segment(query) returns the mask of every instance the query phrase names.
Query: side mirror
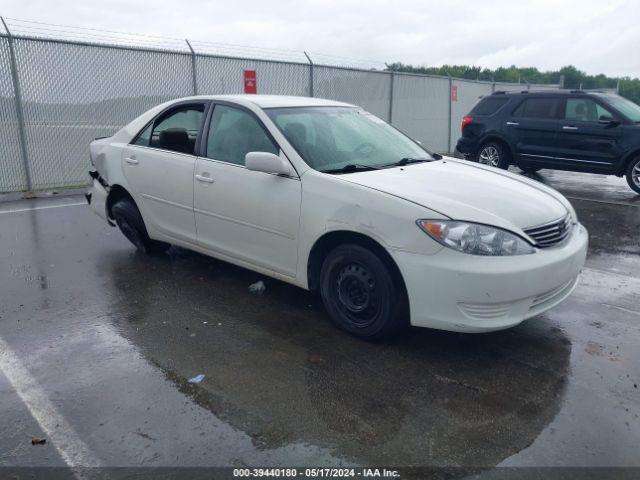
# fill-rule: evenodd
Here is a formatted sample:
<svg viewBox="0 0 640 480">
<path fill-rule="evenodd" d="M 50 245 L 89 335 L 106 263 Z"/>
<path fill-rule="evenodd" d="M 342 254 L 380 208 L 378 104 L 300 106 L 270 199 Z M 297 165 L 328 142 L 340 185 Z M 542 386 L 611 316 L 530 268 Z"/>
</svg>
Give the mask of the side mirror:
<svg viewBox="0 0 640 480">
<path fill-rule="evenodd" d="M 268 152 L 248 152 L 245 157 L 245 165 L 248 170 L 257 171 L 267 173 L 287 176 L 291 174 L 291 168 L 290 164 L 279 156 Z"/>
<path fill-rule="evenodd" d="M 612 126 L 616 126 L 620 124 L 620 122 L 609 115 L 601 115 L 599 118 L 598 123 L 607 125 Z"/>
</svg>

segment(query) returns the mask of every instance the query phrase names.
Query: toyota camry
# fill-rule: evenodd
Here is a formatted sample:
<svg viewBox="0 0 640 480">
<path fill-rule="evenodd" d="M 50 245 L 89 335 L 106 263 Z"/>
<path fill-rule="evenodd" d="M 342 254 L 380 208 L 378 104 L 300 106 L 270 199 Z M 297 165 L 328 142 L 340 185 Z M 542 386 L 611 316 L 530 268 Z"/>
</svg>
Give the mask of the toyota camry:
<svg viewBox="0 0 640 480">
<path fill-rule="evenodd" d="M 315 98 L 255 95 L 191 97 L 168 102 L 149 110 L 110 137 L 95 140 L 90 146 L 93 184 L 87 195 L 91 208 L 143 252 L 160 253 L 174 245 L 200 252 L 306 289 L 318 291 L 333 322 L 342 329 L 365 339 L 379 339 L 410 325 L 463 332 L 485 332 L 511 327 L 556 305 L 572 293 L 585 260 L 588 236 L 571 205 L 561 194 L 539 182 L 495 168 L 435 154 L 379 118 L 354 105 Z"/>
</svg>

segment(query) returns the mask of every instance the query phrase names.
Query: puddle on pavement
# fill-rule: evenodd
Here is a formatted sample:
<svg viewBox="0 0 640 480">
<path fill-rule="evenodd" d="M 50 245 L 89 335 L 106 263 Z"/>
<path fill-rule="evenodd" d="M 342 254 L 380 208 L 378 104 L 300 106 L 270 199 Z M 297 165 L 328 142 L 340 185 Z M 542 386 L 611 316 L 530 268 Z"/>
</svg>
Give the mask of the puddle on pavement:
<svg viewBox="0 0 640 480">
<path fill-rule="evenodd" d="M 187 395 L 225 421 L 250 435 L 257 448 L 275 449 L 298 441 L 330 449 L 334 454 L 363 464 L 492 466 L 529 445 L 558 412 L 565 386 L 571 345 L 564 333 L 542 317 L 509 331 L 480 335 L 463 335 L 415 328 L 398 341 L 376 344 L 363 342 L 334 329 L 315 295 L 268 278 L 263 296 L 251 295 L 246 288 L 262 276 L 182 249 L 173 249 L 168 256 L 150 257 L 122 252 L 107 253 L 97 264 L 107 278 L 109 314 L 121 333 Z M 206 379 L 195 386 L 185 380 L 202 373 Z"/>
</svg>

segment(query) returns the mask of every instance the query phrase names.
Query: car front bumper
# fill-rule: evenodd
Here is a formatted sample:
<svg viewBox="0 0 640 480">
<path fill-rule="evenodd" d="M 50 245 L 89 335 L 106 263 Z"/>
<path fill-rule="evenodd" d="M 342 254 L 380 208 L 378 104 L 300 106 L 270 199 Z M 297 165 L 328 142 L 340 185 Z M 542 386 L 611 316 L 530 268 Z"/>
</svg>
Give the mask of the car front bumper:
<svg viewBox="0 0 640 480">
<path fill-rule="evenodd" d="M 533 254 L 504 257 L 489 257 L 464 254 L 445 247 L 434 255 L 422 255 L 400 251 L 392 253 L 404 278 L 409 300 L 412 325 L 461 332 L 487 332 L 512 327 L 555 306 L 567 297 L 575 287 L 586 257 L 589 233 L 578 223 L 570 236 L 562 245 L 540 250 Z"/>
</svg>

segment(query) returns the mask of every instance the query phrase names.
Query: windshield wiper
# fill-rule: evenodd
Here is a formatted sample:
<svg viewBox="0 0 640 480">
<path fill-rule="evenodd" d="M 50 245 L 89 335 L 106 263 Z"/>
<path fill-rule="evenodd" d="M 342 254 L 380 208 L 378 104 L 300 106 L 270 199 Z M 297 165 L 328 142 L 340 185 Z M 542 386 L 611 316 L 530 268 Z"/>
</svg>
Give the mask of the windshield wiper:
<svg viewBox="0 0 640 480">
<path fill-rule="evenodd" d="M 432 160 L 428 158 L 421 158 L 403 157 L 403 158 L 396 162 L 391 162 L 393 163 L 382 165 L 381 168 L 399 166 L 404 166 L 409 164 L 427 162 Z"/>
<path fill-rule="evenodd" d="M 320 170 L 320 172 L 325 173 L 347 173 L 351 172 L 362 171 L 379 170 L 379 168 L 374 166 L 358 164 L 348 164 L 340 168 L 334 169 Z"/>
</svg>

